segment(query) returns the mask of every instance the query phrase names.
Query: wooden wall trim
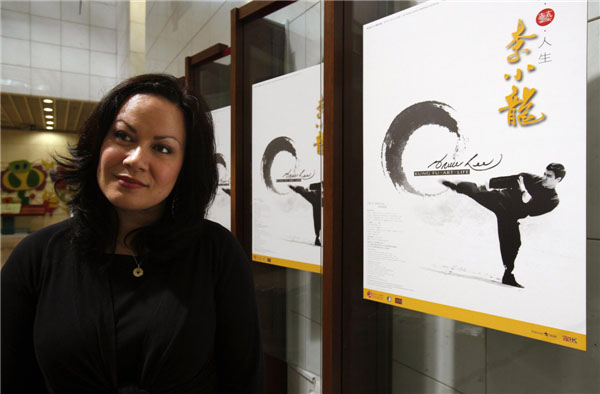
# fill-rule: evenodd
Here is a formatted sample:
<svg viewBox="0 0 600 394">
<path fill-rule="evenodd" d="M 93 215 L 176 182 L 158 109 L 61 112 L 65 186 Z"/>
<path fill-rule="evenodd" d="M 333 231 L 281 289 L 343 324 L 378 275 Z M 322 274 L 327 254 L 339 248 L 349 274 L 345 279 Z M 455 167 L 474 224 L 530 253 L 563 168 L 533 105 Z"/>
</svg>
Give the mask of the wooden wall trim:
<svg viewBox="0 0 600 394">
<path fill-rule="evenodd" d="M 191 66 L 195 66 L 211 62 L 217 59 L 221 58 L 230 54 L 230 49 L 226 44 L 218 43 L 210 47 L 189 57 L 186 57 L 186 64 L 188 58 Z"/>
<path fill-rule="evenodd" d="M 231 54 L 231 48 L 226 45 L 221 43 L 218 43 L 194 55 L 185 57 L 185 72 L 184 81 L 186 89 L 191 89 L 195 84 L 194 75 L 192 72 L 193 67 L 208 63 Z"/>
<path fill-rule="evenodd" d="M 322 366 L 322 387 L 324 393 L 341 393 L 342 387 L 342 256 L 342 183 L 343 97 L 343 2 L 339 1 L 326 1 L 324 12 L 324 157 L 323 236 L 323 287 Z"/>
<path fill-rule="evenodd" d="M 276 0 L 272 1 L 252 1 L 243 6 L 239 8 L 239 20 L 245 22 L 263 17 L 280 9 L 296 1 L 297 0 Z"/>
</svg>

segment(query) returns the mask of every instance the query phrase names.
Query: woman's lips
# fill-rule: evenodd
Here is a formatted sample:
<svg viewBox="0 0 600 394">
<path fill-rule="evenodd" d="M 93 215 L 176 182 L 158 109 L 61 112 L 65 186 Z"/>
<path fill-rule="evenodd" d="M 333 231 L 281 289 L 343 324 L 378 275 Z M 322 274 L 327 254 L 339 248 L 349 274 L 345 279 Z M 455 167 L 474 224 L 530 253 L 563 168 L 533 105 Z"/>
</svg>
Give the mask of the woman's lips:
<svg viewBox="0 0 600 394">
<path fill-rule="evenodd" d="M 118 175 L 117 178 L 118 180 L 118 184 L 124 187 L 134 189 L 142 188 L 147 187 L 147 185 L 135 178 L 134 178 L 127 176 L 122 175 Z"/>
</svg>

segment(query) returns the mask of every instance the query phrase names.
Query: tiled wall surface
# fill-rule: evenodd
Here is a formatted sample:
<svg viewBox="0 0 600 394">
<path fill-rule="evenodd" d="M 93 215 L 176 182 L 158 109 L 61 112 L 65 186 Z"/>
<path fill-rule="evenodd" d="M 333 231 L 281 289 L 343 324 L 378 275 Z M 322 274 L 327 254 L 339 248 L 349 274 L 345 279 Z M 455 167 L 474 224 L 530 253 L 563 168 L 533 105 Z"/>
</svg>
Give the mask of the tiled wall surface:
<svg viewBox="0 0 600 394">
<path fill-rule="evenodd" d="M 393 393 L 572 393 L 596 393 L 600 385 L 600 289 L 598 285 L 600 253 L 600 113 L 600 20 L 600 1 L 592 0 L 588 3 L 587 147 L 587 312 L 588 320 L 587 335 L 588 351 L 583 352 L 430 315 L 394 308 Z"/>
<path fill-rule="evenodd" d="M 151 72 L 166 72 L 181 78 L 185 73 L 185 57 L 193 55 L 217 43 L 230 44 L 230 12 L 232 8 L 241 7 L 247 1 L 174 1 L 148 0 L 146 4 L 146 71 Z"/>
<path fill-rule="evenodd" d="M 94 0 L 81 2 L 75 1 L 1 1 L 2 43 L 2 91 L 26 94 L 70 98 L 84 100 L 96 100 L 108 89 L 115 85 L 117 78 L 117 10 L 122 8 L 122 4 L 113 0 Z M 122 15 L 119 11 L 119 22 Z"/>
<path fill-rule="evenodd" d="M 119 81 L 124 79 L 130 76 L 130 5 L 129 1 L 120 1 L 116 3 L 116 63 L 116 80 Z"/>
</svg>

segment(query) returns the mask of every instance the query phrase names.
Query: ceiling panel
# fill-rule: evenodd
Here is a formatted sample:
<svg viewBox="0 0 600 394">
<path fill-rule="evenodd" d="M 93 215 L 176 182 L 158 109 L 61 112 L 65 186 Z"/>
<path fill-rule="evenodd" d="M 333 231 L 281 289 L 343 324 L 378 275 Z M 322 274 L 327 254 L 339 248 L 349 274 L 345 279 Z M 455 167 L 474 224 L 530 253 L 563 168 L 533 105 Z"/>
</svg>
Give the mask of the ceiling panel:
<svg viewBox="0 0 600 394">
<path fill-rule="evenodd" d="M 35 130 L 46 131 L 47 126 L 46 121 L 50 120 L 54 122 L 54 130 L 63 132 L 76 133 L 90 115 L 96 106 L 97 102 L 84 101 L 59 98 L 34 96 L 10 93 L 1 93 L 1 128 L 10 129 Z M 43 103 L 44 98 L 49 98 L 54 101 L 49 104 Z M 48 107 L 53 110 L 49 112 L 44 111 L 44 107 Z M 46 119 L 46 115 L 52 115 L 54 119 Z"/>
</svg>

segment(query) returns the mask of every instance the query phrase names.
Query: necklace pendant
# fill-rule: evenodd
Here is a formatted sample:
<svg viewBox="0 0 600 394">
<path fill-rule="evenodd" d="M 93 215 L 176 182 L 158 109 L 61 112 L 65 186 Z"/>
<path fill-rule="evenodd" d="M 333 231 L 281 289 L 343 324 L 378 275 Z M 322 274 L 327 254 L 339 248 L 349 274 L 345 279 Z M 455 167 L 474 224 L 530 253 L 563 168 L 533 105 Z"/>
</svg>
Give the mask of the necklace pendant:
<svg viewBox="0 0 600 394">
<path fill-rule="evenodd" d="M 139 277 L 143 276 L 144 272 L 142 268 L 138 267 L 133 270 L 133 274 L 135 277 Z"/>
</svg>

